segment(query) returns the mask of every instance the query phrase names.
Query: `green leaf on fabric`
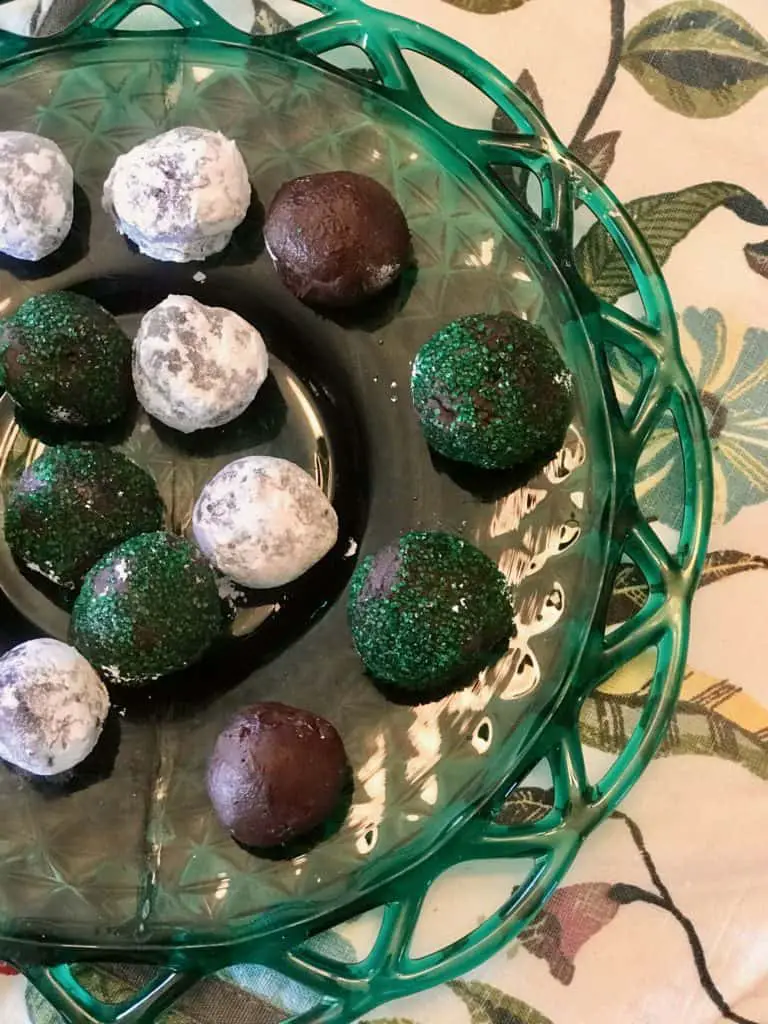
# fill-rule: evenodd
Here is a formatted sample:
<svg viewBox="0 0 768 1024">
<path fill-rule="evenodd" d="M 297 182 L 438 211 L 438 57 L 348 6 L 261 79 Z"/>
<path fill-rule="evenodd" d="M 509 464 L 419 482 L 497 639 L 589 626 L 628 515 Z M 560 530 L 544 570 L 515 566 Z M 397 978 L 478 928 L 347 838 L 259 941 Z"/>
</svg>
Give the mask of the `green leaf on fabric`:
<svg viewBox="0 0 768 1024">
<path fill-rule="evenodd" d="M 479 14 L 495 14 L 513 10 L 522 6 L 529 0 L 446 0 L 444 1 L 466 11 Z"/>
<path fill-rule="evenodd" d="M 682 699 L 677 704 L 668 729 L 657 756 L 690 755 L 713 756 L 739 764 L 762 780 L 768 780 L 768 746 L 764 740 L 734 724 L 718 712 Z M 579 728 L 582 741 L 586 746 L 616 755 L 625 748 L 644 711 L 646 699 L 643 695 L 618 695 L 597 691 L 584 702 Z"/>
<path fill-rule="evenodd" d="M 661 266 L 666 262 L 674 246 L 678 243 L 711 212 L 732 196 L 750 194 L 740 186 L 731 183 L 715 181 L 698 184 L 679 191 L 642 197 L 628 202 L 625 207 L 640 229 Z M 596 222 L 578 244 L 575 251 L 576 265 L 585 283 L 609 303 L 635 289 L 635 283 L 628 266 L 604 227 Z"/>
<path fill-rule="evenodd" d="M 758 197 L 750 192 L 745 192 L 725 200 L 723 205 L 734 213 L 741 219 L 747 223 L 763 226 L 768 226 L 768 206 Z"/>
<path fill-rule="evenodd" d="M 641 572 L 634 564 L 624 564 L 619 569 L 615 578 L 607 614 L 607 625 L 613 625 L 625 621 L 643 607 L 648 597 L 648 584 Z M 717 550 L 707 555 L 698 586 L 700 588 L 718 582 L 730 576 L 750 571 L 768 568 L 768 558 L 760 555 L 732 550 Z"/>
<path fill-rule="evenodd" d="M 361 1024 L 415 1024 L 415 1022 L 410 1019 L 402 1018 L 370 1018 L 372 1019 L 365 1018 L 358 1023 Z"/>
<path fill-rule="evenodd" d="M 627 34 L 621 58 L 622 65 L 655 100 L 676 113 L 692 118 L 714 118 L 731 114 L 768 85 L 768 43 L 756 29 L 732 10 L 712 0 L 681 0 L 652 12 Z"/>
<path fill-rule="evenodd" d="M 525 1003 L 488 984 L 477 982 L 454 981 L 447 985 L 464 1002 L 470 1013 L 471 1024 L 552 1024 L 551 1020 Z"/>
<path fill-rule="evenodd" d="M 768 278 L 768 240 L 761 243 L 749 243 L 744 248 L 745 257 L 750 268 L 763 277 Z"/>
<path fill-rule="evenodd" d="M 621 135 L 619 130 L 602 133 L 587 139 L 574 147 L 574 154 L 600 178 L 605 178 L 614 163 L 617 143 Z"/>
</svg>

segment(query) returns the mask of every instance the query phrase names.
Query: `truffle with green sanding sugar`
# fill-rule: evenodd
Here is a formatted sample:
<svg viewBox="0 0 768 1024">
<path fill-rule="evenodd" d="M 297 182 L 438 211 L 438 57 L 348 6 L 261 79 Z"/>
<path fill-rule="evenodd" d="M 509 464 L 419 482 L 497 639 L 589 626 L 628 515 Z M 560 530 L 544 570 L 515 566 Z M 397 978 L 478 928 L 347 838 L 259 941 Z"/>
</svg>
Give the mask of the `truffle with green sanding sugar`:
<svg viewBox="0 0 768 1024">
<path fill-rule="evenodd" d="M 137 535 L 161 529 L 165 508 L 154 481 L 148 473 L 122 454 L 104 445 L 48 447 L 22 474 L 9 497 L 5 514 L 5 539 L 18 561 L 56 583 L 69 588 L 79 587 L 85 574 L 97 560 L 121 542 Z"/>
<path fill-rule="evenodd" d="M 573 377 L 543 330 L 509 313 L 462 316 L 439 330 L 421 347 L 414 361 L 411 380 L 412 397 L 427 443 L 446 458 L 488 469 L 507 469 L 554 453 L 562 445 L 572 414 Z"/>
<path fill-rule="evenodd" d="M 369 674 L 381 681 L 410 690 L 427 690 L 434 686 L 463 681 L 463 676 L 487 665 L 514 631 L 511 596 L 504 576 L 487 556 L 465 540 L 447 533 L 413 531 L 364 560 L 353 573 L 348 604 L 348 617 L 354 644 Z"/>
<path fill-rule="evenodd" d="M 194 546 L 182 538 L 166 532 L 154 532 L 132 538 L 111 551 L 91 569 L 74 604 L 71 622 L 71 642 L 109 681 L 129 685 L 140 685 L 187 667 L 200 659 L 224 628 L 224 615 L 215 575 Z"/>
<path fill-rule="evenodd" d="M 127 412 L 133 396 L 131 369 L 131 343 L 114 317 L 90 298 L 70 292 L 53 292 L 32 296 L 0 324 L 0 377 L 10 396 L 21 409 L 45 421 L 81 427 L 98 426 L 114 421 Z"/>
</svg>

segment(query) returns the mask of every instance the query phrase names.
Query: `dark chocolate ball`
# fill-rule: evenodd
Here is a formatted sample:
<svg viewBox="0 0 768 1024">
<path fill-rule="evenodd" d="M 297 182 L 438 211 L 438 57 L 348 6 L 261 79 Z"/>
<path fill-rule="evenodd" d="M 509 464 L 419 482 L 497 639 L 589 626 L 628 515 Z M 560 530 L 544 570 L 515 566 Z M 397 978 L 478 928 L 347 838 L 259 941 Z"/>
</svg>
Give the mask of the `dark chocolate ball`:
<svg viewBox="0 0 768 1024">
<path fill-rule="evenodd" d="M 369 673 L 376 679 L 409 690 L 422 690 L 464 680 L 463 676 L 486 665 L 514 631 L 511 598 L 505 577 L 485 554 L 463 539 L 447 533 L 414 531 L 363 560 L 352 576 L 347 613 L 354 644 Z"/>
<path fill-rule="evenodd" d="M 332 724 L 311 712 L 275 702 L 263 702 L 241 710 L 219 735 L 209 762 L 207 791 L 222 825 L 242 844 L 255 847 L 274 847 L 305 835 L 328 819 L 338 806 L 348 774 L 346 754 L 340 737 Z"/>
<path fill-rule="evenodd" d="M 427 442 L 436 451 L 451 459 L 489 469 L 511 468 L 541 456 L 553 455 L 563 442 L 572 414 L 572 376 L 543 330 L 509 313 L 462 316 L 441 329 L 421 347 L 413 363 L 411 386 L 413 400 Z"/>
<path fill-rule="evenodd" d="M 154 481 L 148 473 L 125 456 L 104 446 L 50 447 L 24 471 L 8 500 L 5 516 L 5 538 L 15 557 L 34 571 L 65 587 L 79 586 L 85 573 L 107 552 L 129 537 L 161 529 L 164 506 Z"/>
<path fill-rule="evenodd" d="M 153 532 L 132 538 L 112 550 L 89 571 L 73 607 L 70 630 L 72 644 L 109 680 L 116 683 L 139 685 L 185 668 L 201 658 L 224 628 L 224 615 L 215 575 L 195 547 L 183 538 L 164 532 Z"/>
<path fill-rule="evenodd" d="M 284 184 L 273 199 L 265 224 L 266 247 L 280 276 L 289 289 L 302 300 L 329 306 L 349 306 L 380 292 L 395 280 L 410 258 L 410 234 L 403 212 L 388 190 L 372 178 L 346 171 L 337 171 L 300 177 Z"/>
<path fill-rule="evenodd" d="M 84 296 L 69 292 L 51 292 L 30 297 L 0 325 L 0 376 L 8 392 L 19 407 L 31 414 L 52 423 L 82 427 L 106 424 L 120 417 L 127 411 L 133 396 L 131 373 L 131 342 L 111 315 L 96 303 Z"/>
</svg>

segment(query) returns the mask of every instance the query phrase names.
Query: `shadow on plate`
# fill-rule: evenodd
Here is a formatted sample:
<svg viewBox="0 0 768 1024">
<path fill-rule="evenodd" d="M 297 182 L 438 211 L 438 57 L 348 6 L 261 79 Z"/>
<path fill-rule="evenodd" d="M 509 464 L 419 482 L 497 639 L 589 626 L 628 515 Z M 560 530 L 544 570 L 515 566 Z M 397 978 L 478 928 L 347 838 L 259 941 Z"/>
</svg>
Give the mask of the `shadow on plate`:
<svg viewBox="0 0 768 1024">
<path fill-rule="evenodd" d="M 484 469 L 465 463 L 452 460 L 430 449 L 430 456 L 434 469 L 439 473 L 447 476 L 460 488 L 482 503 L 492 503 L 514 492 L 536 478 L 558 453 L 559 447 L 547 451 L 514 467 L 500 470 Z"/>
<path fill-rule="evenodd" d="M 78 184 L 74 185 L 74 200 L 73 223 L 70 232 L 56 251 L 39 261 L 30 261 L 15 259 L 9 255 L 0 254 L 0 270 L 6 270 L 18 280 L 36 280 L 52 277 L 77 264 L 88 254 L 91 229 L 91 211 L 90 202 L 85 192 Z"/>
<path fill-rule="evenodd" d="M 396 281 L 376 296 L 350 307 L 338 307 L 306 303 L 317 314 L 345 329 L 361 331 L 371 333 L 378 331 L 387 325 L 399 314 L 406 304 L 417 279 L 418 270 L 415 260 L 405 268 Z"/>
<path fill-rule="evenodd" d="M 152 426 L 158 437 L 171 448 L 186 456 L 211 457 L 227 455 L 263 445 L 277 438 L 286 424 L 288 407 L 274 376 L 270 372 L 251 405 L 236 419 L 220 427 L 187 434 L 174 430 L 152 417 Z"/>
</svg>

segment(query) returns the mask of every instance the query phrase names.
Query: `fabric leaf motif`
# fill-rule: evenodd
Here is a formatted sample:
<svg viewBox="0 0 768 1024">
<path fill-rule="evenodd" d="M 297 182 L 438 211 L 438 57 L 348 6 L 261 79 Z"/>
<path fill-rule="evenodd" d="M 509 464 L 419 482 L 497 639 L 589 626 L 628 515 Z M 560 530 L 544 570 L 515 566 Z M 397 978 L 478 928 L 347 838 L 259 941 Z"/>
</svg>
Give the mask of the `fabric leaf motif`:
<svg viewBox="0 0 768 1024">
<path fill-rule="evenodd" d="M 520 935 L 520 941 L 530 953 L 545 960 L 553 977 L 566 986 L 572 981 L 575 969 L 575 958 L 580 948 L 614 918 L 619 908 L 618 904 L 611 896 L 612 885 L 605 883 L 582 883 L 563 886 L 554 893 L 546 907 Z"/>
<path fill-rule="evenodd" d="M 587 139 L 583 142 L 575 144 L 574 154 L 593 171 L 599 178 L 603 178 L 607 175 L 615 160 L 616 146 L 622 133 L 618 130 L 603 133 Z"/>
<path fill-rule="evenodd" d="M 674 246 L 678 243 L 711 212 L 731 197 L 751 194 L 737 184 L 716 181 L 702 183 L 679 191 L 642 197 L 629 202 L 624 206 L 641 231 L 661 266 L 666 262 Z M 635 290 L 635 283 L 627 264 L 602 224 L 595 223 L 579 242 L 575 251 L 576 265 L 586 284 L 607 302 L 615 302 L 618 298 Z"/>
<path fill-rule="evenodd" d="M 768 418 L 764 415 L 768 404 L 768 331 L 755 327 L 739 331 L 728 325 L 719 310 L 688 307 L 683 313 L 683 350 L 706 414 L 713 458 L 715 496 L 713 522 L 718 525 L 727 522 L 743 507 L 760 503 L 768 498 L 768 465 L 765 455 L 768 444 Z M 679 445 L 674 428 L 666 417 L 662 422 L 639 459 L 636 490 L 644 514 L 675 528 L 680 527 L 681 503 L 674 498 L 680 488 Z M 637 371 L 628 361 L 623 368 L 623 385 L 631 394 L 637 388 Z"/>
<path fill-rule="evenodd" d="M 536 82 L 531 72 L 527 68 L 522 71 L 517 80 L 516 85 L 531 101 L 535 105 L 539 111 L 544 112 L 544 103 Z"/>
<path fill-rule="evenodd" d="M 654 11 L 629 32 L 625 40 L 621 63 L 653 98 L 672 111 L 688 117 L 701 118 L 721 117 L 732 113 L 753 97 L 768 84 L 768 42 L 747 22 L 733 11 L 712 0 L 681 0 Z"/>
<path fill-rule="evenodd" d="M 768 240 L 761 243 L 749 243 L 744 248 L 745 255 L 750 268 L 763 277 L 768 278 Z"/>
<path fill-rule="evenodd" d="M 619 568 L 614 581 L 607 614 L 607 625 L 613 625 L 625 621 L 637 612 L 645 604 L 648 594 L 647 582 L 638 568 L 633 564 L 624 564 Z M 700 588 L 734 575 L 759 569 L 768 570 L 768 558 L 755 554 L 728 549 L 711 552 L 707 555 L 698 586 Z"/>
<path fill-rule="evenodd" d="M 522 6 L 529 0 L 445 0 L 454 6 L 469 12 L 480 14 L 495 14 L 513 10 Z"/>
<path fill-rule="evenodd" d="M 533 824 L 543 819 L 553 808 L 554 796 L 552 788 L 547 790 L 537 787 L 518 786 L 509 796 L 497 816 L 496 820 L 499 824 L 508 825 L 514 825 Z"/>
<path fill-rule="evenodd" d="M 678 702 L 657 756 L 688 755 L 711 756 L 739 764 L 758 778 L 768 781 L 768 713 L 755 701 L 748 698 L 741 689 L 725 680 L 718 680 L 700 672 L 689 672 L 685 677 L 682 697 Z M 606 692 L 598 690 L 585 701 L 579 725 L 583 745 L 617 755 L 625 748 L 643 713 L 646 699 L 643 693 Z"/>
<path fill-rule="evenodd" d="M 358 1023 L 361 1024 L 416 1024 L 412 1020 L 404 1018 L 377 1018 L 371 1019 L 365 1018 Z"/>
<path fill-rule="evenodd" d="M 454 981 L 448 983 L 448 987 L 465 1003 L 470 1014 L 471 1024 L 552 1024 L 551 1020 L 525 1003 L 488 984 L 477 982 Z"/>
</svg>

